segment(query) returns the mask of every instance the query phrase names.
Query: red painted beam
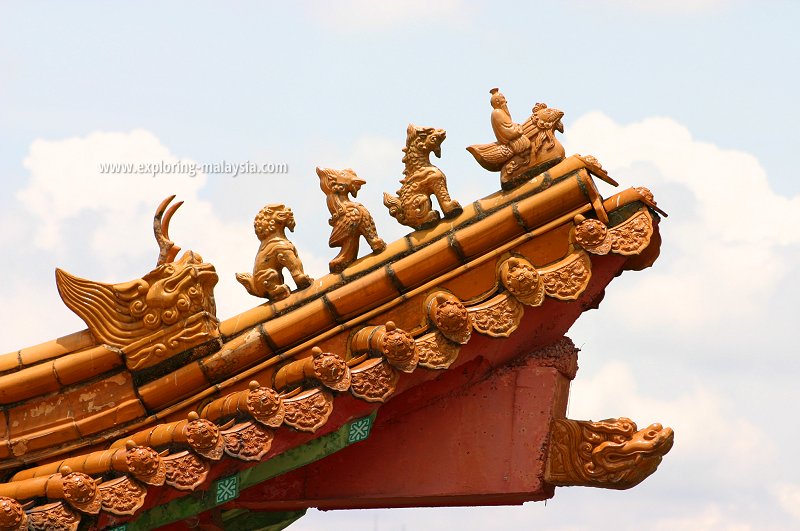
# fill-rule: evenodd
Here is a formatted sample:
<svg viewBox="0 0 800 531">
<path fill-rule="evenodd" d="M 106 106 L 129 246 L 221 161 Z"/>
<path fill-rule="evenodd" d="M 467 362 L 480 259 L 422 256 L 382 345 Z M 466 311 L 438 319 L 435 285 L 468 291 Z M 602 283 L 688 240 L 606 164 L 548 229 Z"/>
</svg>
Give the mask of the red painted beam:
<svg viewBox="0 0 800 531">
<path fill-rule="evenodd" d="M 257 510 L 281 510 L 315 507 L 330 509 L 381 507 L 487 505 L 517 504 L 553 497 L 553 488 L 543 483 L 544 463 L 550 420 L 565 415 L 569 384 L 569 378 L 550 365 L 556 364 L 575 368 L 577 352 L 567 340 L 560 347 L 524 356 L 513 363 L 487 372 L 488 360 L 479 357 L 455 371 L 448 371 L 435 381 L 415 389 L 409 401 L 397 399 L 381 408 L 370 438 L 310 465 L 243 491 L 238 499 L 227 506 Z"/>
</svg>

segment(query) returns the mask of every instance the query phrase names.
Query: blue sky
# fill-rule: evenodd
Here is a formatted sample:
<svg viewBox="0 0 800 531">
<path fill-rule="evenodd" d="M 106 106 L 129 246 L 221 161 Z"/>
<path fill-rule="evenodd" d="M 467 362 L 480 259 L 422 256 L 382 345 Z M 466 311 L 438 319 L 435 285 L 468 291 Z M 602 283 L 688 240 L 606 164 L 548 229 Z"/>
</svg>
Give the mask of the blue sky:
<svg viewBox="0 0 800 531">
<path fill-rule="evenodd" d="M 257 304 L 233 279 L 233 272 L 249 270 L 257 244 L 250 224 L 262 204 L 282 201 L 294 209 L 299 224 L 293 237 L 310 272 L 320 277 L 335 251 L 327 249 L 328 219 L 314 166 L 351 166 L 368 182 L 358 197 L 374 211 L 380 234 L 388 241 L 405 234 L 380 205 L 381 192 L 395 190 L 402 171 L 401 152 L 408 122 L 447 129 L 441 162 L 454 197 L 464 203 L 497 190 L 497 175 L 481 170 L 463 147 L 490 140 L 488 89 L 500 86 L 517 121 L 539 100 L 564 110 L 567 151 L 595 154 L 623 186 L 648 185 L 670 217 L 661 225 L 665 240 L 661 258 L 651 270 L 623 276 L 614 283 L 599 311 L 586 314 L 569 334 L 583 350 L 569 410 L 572 418 L 632 417 L 643 426 L 657 420 L 676 429 L 676 444 L 658 472 L 634 490 L 622 493 L 560 488 L 551 502 L 510 508 L 368 511 L 311 514 L 292 527 L 298 531 L 325 529 L 579 529 L 591 524 L 603 529 L 630 529 L 648 522 L 656 529 L 791 529 L 800 526 L 800 476 L 792 442 L 800 436 L 794 408 L 798 370 L 796 336 L 800 237 L 794 226 L 800 195 L 793 154 L 799 152 L 799 5 L 795 2 L 575 0 L 539 5 L 459 1 L 382 3 L 352 0 L 338 3 L 173 2 L 115 3 L 0 2 L 0 246 L 3 250 L 0 316 L 5 328 L 0 351 L 9 351 L 84 327 L 59 301 L 52 278 L 55 266 L 96 280 L 125 281 L 147 272 L 157 256 L 148 221 L 157 202 L 174 192 L 187 201 L 172 223 L 172 238 L 215 264 L 222 278 L 216 293 L 222 318 Z M 98 162 L 161 160 L 286 162 L 287 175 L 111 176 L 98 173 Z"/>
</svg>

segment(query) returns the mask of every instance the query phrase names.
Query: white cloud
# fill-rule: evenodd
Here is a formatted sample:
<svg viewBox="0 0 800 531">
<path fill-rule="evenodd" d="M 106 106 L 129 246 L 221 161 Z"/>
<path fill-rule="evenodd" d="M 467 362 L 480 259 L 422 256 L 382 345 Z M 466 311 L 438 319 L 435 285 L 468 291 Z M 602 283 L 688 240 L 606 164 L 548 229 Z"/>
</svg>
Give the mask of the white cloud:
<svg viewBox="0 0 800 531">
<path fill-rule="evenodd" d="M 593 375 L 580 377 L 571 386 L 568 418 L 597 420 L 625 415 L 635 421 L 640 429 L 656 421 L 675 430 L 676 444 L 665 459 L 671 463 L 681 463 L 681 468 L 693 463 L 722 480 L 729 481 L 741 480 L 743 474 L 756 473 L 762 467 L 771 463 L 777 451 L 769 436 L 747 419 L 737 414 L 736 406 L 730 399 L 715 393 L 708 388 L 697 386 L 684 392 L 667 397 L 647 393 L 637 382 L 648 378 L 637 379 L 628 365 L 618 361 L 608 363 Z M 734 461 L 737 467 L 730 467 Z"/>
<path fill-rule="evenodd" d="M 23 279 L 15 278 L 1 289 L 2 301 L 0 305 L 0 322 L 5 332 L 0 338 L 0 354 L 15 351 L 28 346 L 37 344 L 85 329 L 84 323 L 64 306 L 57 293 L 53 276 L 49 275 L 44 279 Z"/>
<path fill-rule="evenodd" d="M 799 523 L 800 523 L 800 485 L 791 483 L 779 483 L 773 488 L 773 492 L 777 499 L 781 507 Z"/>
<path fill-rule="evenodd" d="M 86 136 L 53 141 L 35 140 L 23 165 L 29 172 L 28 185 L 17 193 L 18 200 L 29 213 L 29 221 L 34 228 L 34 243 L 45 251 L 59 254 L 82 253 L 67 268 L 80 277 L 92 272 L 101 276 L 93 279 L 114 282 L 126 281 L 146 273 L 155 265 L 158 249 L 151 230 L 154 210 L 163 198 L 173 194 L 185 203 L 175 215 L 170 226 L 170 238 L 185 250 L 193 249 L 215 266 L 220 277 L 215 293 L 220 317 L 226 317 L 263 302 L 248 295 L 234 278 L 234 272 L 250 270 L 258 245 L 250 224 L 242 225 L 226 223 L 219 218 L 212 203 L 198 196 L 209 178 L 200 172 L 195 178 L 187 174 L 148 175 L 125 173 L 101 173 L 100 165 L 106 163 L 194 162 L 174 155 L 149 131 L 135 130 L 130 132 L 96 132 Z M 83 242 L 63 243 L 64 226 L 84 233 Z"/>
<path fill-rule="evenodd" d="M 658 201 L 660 189 L 672 191 L 674 202 L 659 202 L 671 216 L 660 225 L 665 236 L 661 261 L 653 271 L 640 275 L 621 293 L 618 287 L 613 312 L 620 311 L 635 325 L 678 326 L 682 329 L 699 329 L 707 324 L 724 322 L 728 319 L 764 315 L 770 295 L 782 283 L 790 265 L 783 253 L 786 247 L 800 245 L 800 232 L 793 230 L 793 221 L 800 206 L 800 195 L 789 198 L 773 192 L 763 168 L 752 155 L 694 140 L 687 129 L 669 118 L 649 118 L 641 122 L 625 125 L 618 124 L 605 115 L 595 112 L 579 118 L 569 129 L 566 136 L 568 151 L 595 154 L 610 174 L 626 185 L 646 185 L 654 191 Z M 652 301 L 657 318 L 626 302 L 640 297 Z"/>
<path fill-rule="evenodd" d="M 669 118 L 649 118 L 633 124 L 621 125 L 598 111 L 580 117 L 570 128 L 566 136 L 570 148 L 580 152 L 592 152 L 610 172 L 624 171 L 637 162 L 651 163 L 659 173 L 660 181 L 685 187 L 697 202 L 698 225 L 702 225 L 704 234 L 729 242 L 763 243 L 778 245 L 796 244 L 800 242 L 800 233 L 792 228 L 793 215 L 800 207 L 800 196 L 789 198 L 777 194 L 771 189 L 766 173 L 755 157 L 747 153 L 719 148 L 713 144 L 693 139 L 688 129 Z M 666 205 L 668 213 L 673 205 Z M 769 216 L 759 215 L 769 211 Z"/>
<path fill-rule="evenodd" d="M 101 216 L 93 231 L 95 251 L 110 251 L 115 254 L 131 253 L 126 248 L 132 240 L 126 237 L 132 229 L 138 231 L 141 225 L 137 222 L 145 220 L 143 208 L 146 204 L 152 215 L 154 198 L 174 193 L 184 197 L 194 197 L 206 180 L 205 174 L 192 178 L 185 175 L 156 176 L 125 173 L 101 173 L 101 164 L 112 163 L 126 164 L 131 163 L 178 162 L 177 158 L 149 131 L 135 130 L 128 133 L 114 132 L 96 132 L 86 136 L 53 141 L 38 139 L 32 143 L 24 164 L 29 173 L 29 185 L 16 195 L 39 223 L 33 242 L 39 247 L 56 251 L 61 240 L 61 227 L 64 222 L 88 211 Z"/>
</svg>

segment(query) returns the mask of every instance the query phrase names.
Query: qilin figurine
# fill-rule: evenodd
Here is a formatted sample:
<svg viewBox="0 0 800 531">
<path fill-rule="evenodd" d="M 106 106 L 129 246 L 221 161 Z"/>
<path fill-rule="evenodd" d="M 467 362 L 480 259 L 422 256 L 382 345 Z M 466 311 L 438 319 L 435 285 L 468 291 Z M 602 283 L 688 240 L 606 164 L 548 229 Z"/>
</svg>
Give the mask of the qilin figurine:
<svg viewBox="0 0 800 531">
<path fill-rule="evenodd" d="M 538 103 L 533 107 L 531 116 L 521 124 L 514 123 L 509 112 L 506 99 L 499 89 L 495 88 L 490 91 L 491 95 L 490 103 L 492 107 L 491 122 L 497 141 L 493 143 L 473 145 L 467 148 L 481 166 L 490 171 L 501 171 L 501 187 L 507 191 L 528 178 L 528 170 L 534 170 L 533 174 L 540 173 L 564 158 L 565 151 L 559 140 L 555 136 L 555 131 L 563 132 L 562 118 L 564 113 L 543 103 Z"/>
<path fill-rule="evenodd" d="M 430 154 L 433 153 L 437 158 L 441 157 L 441 146 L 447 134 L 443 129 L 437 129 L 430 127 L 419 127 L 409 124 L 407 131 L 406 147 L 402 149 L 405 155 L 401 161 L 405 164 L 404 175 L 396 198 L 384 192 L 384 204 L 389 210 L 390 214 L 402 224 L 417 229 L 423 228 L 439 220 L 440 214 L 432 208 L 431 194 L 436 196 L 445 218 L 456 216 L 463 211 L 458 202 L 451 199 L 447 187 L 446 178 L 442 171 L 430 162 Z"/>
<path fill-rule="evenodd" d="M 316 171 L 320 179 L 320 187 L 326 196 L 328 209 L 332 215 L 328 222 L 332 227 L 332 231 L 329 241 L 329 247 L 341 247 L 341 251 L 329 264 L 330 271 L 334 273 L 341 272 L 357 258 L 360 236 L 364 236 L 373 252 L 382 252 L 386 246 L 385 242 L 378 236 L 375 224 L 370 213 L 363 205 L 350 199 L 350 195 L 356 197 L 360 187 L 367 182 L 359 178 L 352 169 L 337 170 L 317 167 Z"/>
<path fill-rule="evenodd" d="M 290 289 L 284 282 L 283 269 L 288 269 L 298 289 L 308 288 L 314 280 L 305 273 L 295 245 L 285 236 L 285 228 L 294 231 L 295 221 L 292 210 L 281 204 L 270 204 L 263 207 L 256 216 L 254 222 L 255 234 L 261 242 L 256 256 L 252 275 L 247 273 L 237 273 L 236 278 L 247 290 L 252 295 L 276 301 L 289 297 Z"/>
</svg>

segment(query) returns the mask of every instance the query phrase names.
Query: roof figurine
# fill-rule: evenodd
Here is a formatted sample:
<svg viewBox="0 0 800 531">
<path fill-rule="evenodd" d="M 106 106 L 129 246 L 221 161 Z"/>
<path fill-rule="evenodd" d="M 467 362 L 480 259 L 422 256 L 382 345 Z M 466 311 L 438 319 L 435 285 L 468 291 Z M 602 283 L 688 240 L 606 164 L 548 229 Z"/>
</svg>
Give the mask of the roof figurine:
<svg viewBox="0 0 800 531">
<path fill-rule="evenodd" d="M 360 203 L 350 200 L 350 194 L 355 198 L 362 185 L 367 182 L 357 176 L 354 170 L 349 168 L 340 170 L 317 167 L 316 171 L 320 179 L 320 186 L 326 197 L 328 209 L 332 215 L 328 222 L 332 227 L 332 231 L 329 241 L 329 247 L 341 247 L 340 253 L 329 263 L 331 273 L 340 272 L 357 259 L 360 236 L 364 236 L 373 252 L 382 252 L 386 246 L 385 242 L 378 236 L 375 224 L 369 211 Z"/>
<path fill-rule="evenodd" d="M 410 123 L 407 129 L 406 145 L 403 149 L 404 155 L 402 161 L 405 165 L 401 185 L 396 198 L 384 192 L 384 204 L 389 210 L 390 215 L 402 224 L 417 229 L 426 228 L 440 219 L 439 213 L 432 208 L 431 194 L 436 196 L 445 218 L 451 218 L 463 212 L 461 205 L 450 197 L 445 176 L 441 170 L 430 162 L 430 154 L 433 153 L 437 158 L 441 158 L 441 145 L 446 136 L 445 130 L 431 127 L 418 127 Z"/>
<path fill-rule="evenodd" d="M 284 283 L 283 268 L 288 270 L 298 289 L 304 289 L 311 285 L 313 279 L 305 273 L 296 248 L 292 242 L 285 236 L 285 228 L 294 231 L 295 219 L 291 209 L 282 204 L 270 204 L 263 207 L 256 216 L 254 222 L 255 234 L 261 242 L 256 256 L 252 274 L 244 273 L 237 273 L 236 278 L 251 295 L 276 301 L 284 299 L 290 295 L 290 288 Z"/>
<path fill-rule="evenodd" d="M 160 249 L 156 268 L 139 279 L 113 285 L 79 278 L 60 269 L 56 270 L 57 287 L 64 303 L 86 323 L 91 333 L 99 343 L 122 349 L 125 354 L 125 362 L 131 370 L 143 369 L 157 364 L 174 355 L 218 338 L 218 323 L 213 288 L 219 280 L 214 266 L 203 262 L 201 255 L 187 250 L 179 260 L 175 260 L 180 248 L 169 239 L 169 223 L 182 201 L 167 209 L 174 195 L 164 200 L 157 208 L 153 224 L 155 237 Z"/>
<path fill-rule="evenodd" d="M 555 136 L 555 131 L 563 132 L 562 118 L 564 113 L 558 109 L 550 108 L 545 103 L 536 103 L 529 118 L 521 124 L 513 123 L 505 96 L 496 88 L 492 88 L 490 102 L 492 107 L 491 124 L 497 141 L 493 143 L 472 145 L 466 148 L 487 171 L 501 171 L 501 185 L 504 190 L 510 189 L 561 161 L 565 155 L 564 148 Z"/>
</svg>

